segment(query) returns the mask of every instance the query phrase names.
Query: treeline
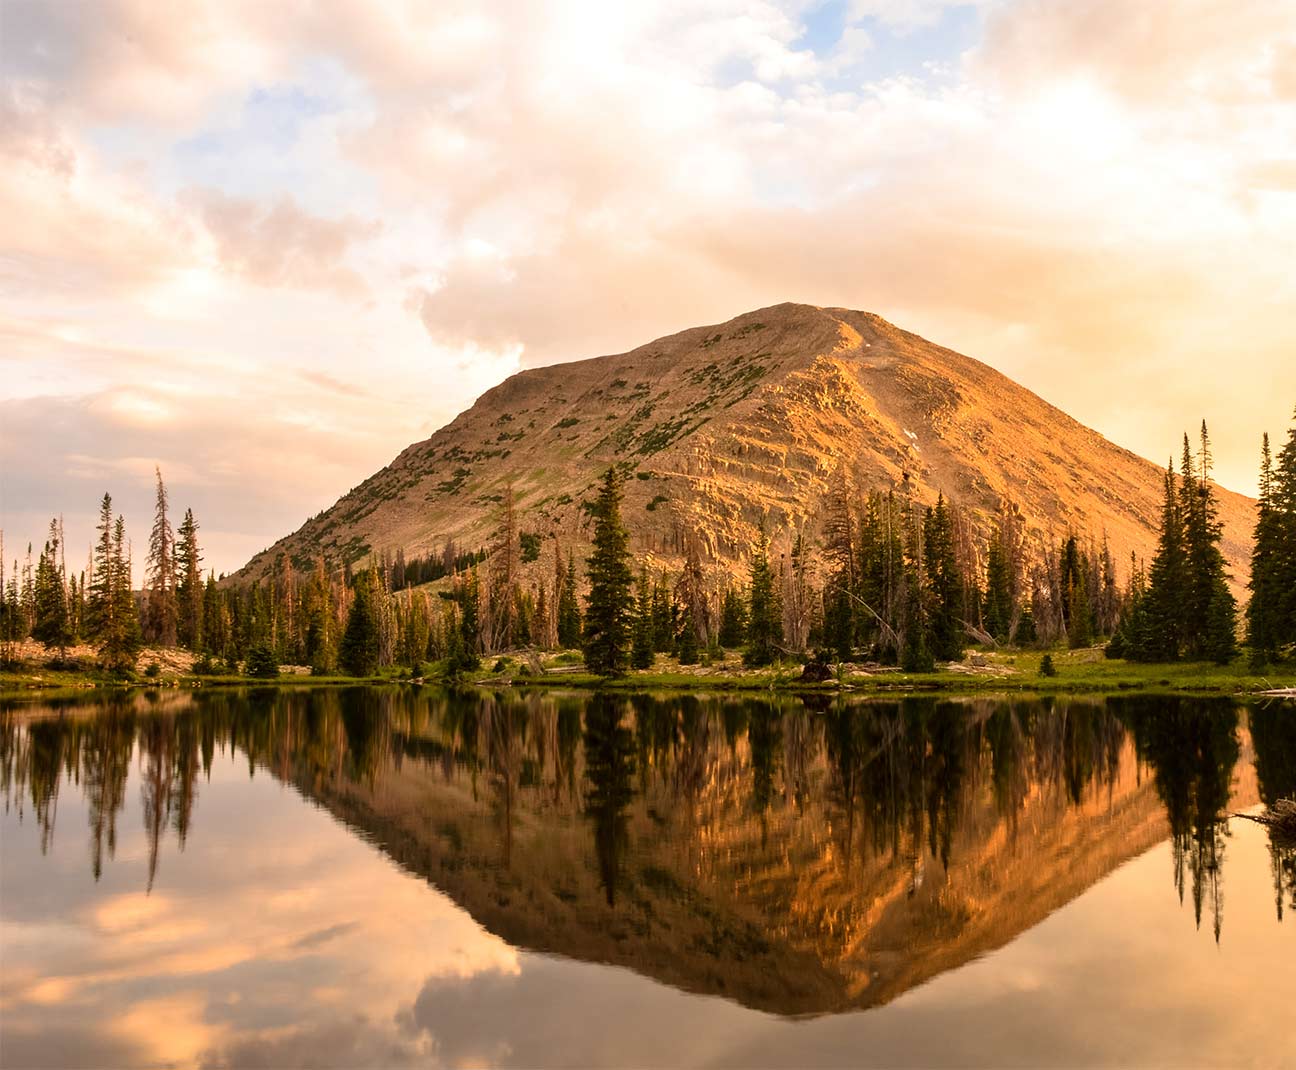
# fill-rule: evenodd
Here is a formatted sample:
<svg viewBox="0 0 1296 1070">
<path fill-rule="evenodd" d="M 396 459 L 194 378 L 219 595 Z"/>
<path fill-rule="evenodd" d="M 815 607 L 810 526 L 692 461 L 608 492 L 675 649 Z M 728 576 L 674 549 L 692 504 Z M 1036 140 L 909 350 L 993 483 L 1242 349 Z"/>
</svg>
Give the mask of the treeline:
<svg viewBox="0 0 1296 1070">
<path fill-rule="evenodd" d="M 762 527 L 750 558 L 746 586 L 708 590 L 694 539 L 685 538 L 685 567 L 673 585 L 665 574 L 652 581 L 643 567 L 633 585 L 615 472 L 610 471 L 592 511 L 595 526 L 584 642 L 587 666 L 601 674 L 651 666 L 657 653 L 674 653 L 684 665 L 741 646 L 748 666 L 763 666 L 813 650 L 817 663 L 861 658 L 914 671 L 932 671 L 937 660 L 959 660 L 969 644 L 1053 643 L 1063 638 L 1078 647 L 1114 632 L 1124 603 L 1108 547 L 1068 536 L 1029 566 L 1015 509 L 1004 508 L 988 545 L 979 544 L 968 519 L 942 497 L 926 509 L 893 492 L 855 495 L 843 479 L 833 494 L 818 562 L 814 562 L 803 532 L 792 535 L 788 552 L 773 559 L 768 534 Z"/>
<path fill-rule="evenodd" d="M 713 831 L 686 820 L 687 834 L 708 837 L 729 823 L 787 806 L 791 820 L 772 823 L 771 836 L 825 835 L 823 813 L 844 873 L 858 879 L 858 865 L 929 852 L 947 867 L 1035 806 L 1051 811 L 1109 800 L 1133 782 L 1133 760 L 1165 806 L 1176 886 L 1186 901 L 1189 888 L 1199 925 L 1206 909 L 1220 925 L 1230 788 L 1244 760 L 1233 701 L 1145 695 L 1113 698 L 1102 704 L 1063 700 L 979 702 L 975 718 L 964 705 L 914 695 L 895 702 L 815 703 L 747 697 L 616 695 L 394 693 L 352 688 L 251 693 L 199 692 L 148 702 L 120 693 L 103 700 L 110 717 L 52 716 L 0 721 L 0 791 L 7 809 L 29 810 L 44 849 L 53 841 L 56 819 L 79 814 L 87 821 L 90 863 L 96 880 L 112 855 L 130 804 L 140 808 L 129 821 L 146 835 L 149 882 L 159 867 L 159 845 L 172 832 L 181 847 L 195 831 L 195 801 L 221 756 L 299 782 L 381 791 L 384 777 L 407 763 L 435 766 L 438 775 L 491 794 L 493 812 L 506 825 L 528 814 L 562 821 L 578 812 L 588 814 L 605 894 L 614 895 L 627 861 L 626 810 L 677 813 L 706 780 L 718 805 L 706 808 L 704 822 L 720 822 Z M 1270 804 L 1296 792 L 1296 721 L 1276 705 L 1247 712 L 1259 801 Z M 1277 916 L 1296 907 L 1296 846 L 1270 840 L 1270 859 Z"/>
<path fill-rule="evenodd" d="M 675 653 L 683 664 L 698 660 L 700 652 L 743 646 L 745 663 L 758 666 L 810 651 L 824 676 L 829 661 L 863 658 L 913 671 L 931 671 L 937 661 L 958 661 L 969 644 L 1086 647 L 1105 642 L 1108 657 L 1154 662 L 1188 659 L 1228 664 L 1238 653 L 1238 606 L 1230 590 L 1214 483 L 1209 432 L 1203 420 L 1196 450 L 1185 433 L 1179 472 L 1168 466 L 1158 545 L 1149 569 L 1131 556 L 1128 582 L 1122 588 L 1107 541 L 1070 535 L 1028 555 L 1017 511 L 1010 503 L 1002 507 L 988 541 L 978 541 L 969 518 L 942 498 L 926 509 L 893 492 L 856 495 L 843 475 L 830 497 L 816 568 L 801 532 L 790 533 L 788 552 L 772 562 L 767 531 L 760 529 L 744 590 L 707 591 L 695 541 L 685 536 L 685 565 L 673 588 L 664 575 L 653 583 L 642 566 L 635 591 L 616 473 L 610 469 L 592 510 L 594 530 L 583 644 L 588 668 L 603 675 L 652 666 L 656 653 Z M 1296 425 L 1275 461 L 1265 434 L 1246 632 L 1253 667 L 1279 660 L 1296 641 Z"/>
<path fill-rule="evenodd" d="M 4 661 L 9 659 L 8 647 L 30 637 L 62 652 L 81 641 L 98 645 L 103 666 L 113 671 L 130 671 L 143 644 L 200 648 L 205 610 L 216 585 L 212 576 L 204 587 L 196 519 L 188 508 L 177 532 L 170 523 L 168 495 L 159 470 L 157 474 L 157 504 L 146 563 L 146 579 L 142 598 L 133 590 L 133 553 L 122 515 L 114 514 L 111 496 L 106 492 L 101 502 L 96 540 L 84 570 L 68 571 L 62 519 L 55 518 L 33 569 L 30 544 L 22 570 L 15 559 L 5 578 L 4 555 L 0 547 L 0 648 Z"/>
<path fill-rule="evenodd" d="M 1205 423 L 1195 450 L 1185 434 L 1180 467 L 1168 467 L 1158 546 L 1150 567 L 1131 557 L 1124 587 L 1106 540 L 1069 533 L 1045 548 L 1028 547 L 1017 508 L 1006 502 L 984 540 L 969 517 L 942 497 L 927 508 L 894 491 L 858 493 L 842 475 L 829 497 L 820 540 L 812 546 L 803 531 L 781 533 L 777 555 L 763 526 L 752 550 L 744 586 L 707 574 L 695 535 L 683 535 L 684 564 L 676 576 L 633 559 L 617 469 L 608 470 L 590 513 L 593 546 L 582 570 L 571 547 L 518 530 L 512 491 L 504 493 L 490 545 L 469 552 L 448 541 L 441 552 L 418 557 L 384 554 L 363 570 L 331 569 L 321 557 L 305 572 L 281 553 L 269 577 L 242 587 L 202 578 L 198 526 L 190 510 L 174 534 L 160 472 L 142 596 L 130 591 L 130 545 L 105 493 L 95 549 L 85 572 L 68 574 L 61 523 L 54 521 L 39 560 L 0 578 L 0 640 L 33 637 L 54 648 L 92 641 L 110 669 L 128 669 L 142 644 L 184 647 L 199 655 L 198 672 L 243 666 L 252 675 L 275 675 L 281 663 L 364 676 L 398 664 L 418 674 L 432 661 L 455 673 L 474 671 L 485 657 L 516 650 L 581 648 L 589 671 L 606 676 L 649 667 L 664 653 L 688 665 L 740 648 L 748 666 L 767 666 L 784 658 L 809 659 L 823 675 L 832 661 L 865 660 L 918 672 L 961 658 L 967 646 L 1089 646 L 1106 642 L 1109 656 L 1145 661 L 1232 660 L 1238 649 L 1238 610 L 1229 588 Z M 1278 660 L 1296 640 L 1296 431 L 1274 459 L 1266 435 L 1245 638 L 1255 665 Z"/>
</svg>

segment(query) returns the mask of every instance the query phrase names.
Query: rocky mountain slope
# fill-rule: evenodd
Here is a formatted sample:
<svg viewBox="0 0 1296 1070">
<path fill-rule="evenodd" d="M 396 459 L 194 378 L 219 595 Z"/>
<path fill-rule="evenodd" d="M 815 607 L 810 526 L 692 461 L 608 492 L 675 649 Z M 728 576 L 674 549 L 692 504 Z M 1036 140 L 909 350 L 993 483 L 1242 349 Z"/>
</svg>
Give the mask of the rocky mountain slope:
<svg viewBox="0 0 1296 1070">
<path fill-rule="evenodd" d="M 1113 444 L 993 369 L 863 312 L 785 303 L 660 339 L 627 353 L 520 372 L 485 394 L 468 410 L 251 561 L 238 576 L 247 580 L 268 574 L 281 552 L 305 569 L 320 552 L 335 565 L 399 548 L 408 557 L 439 551 L 448 538 L 464 549 L 487 544 L 506 487 L 514 489 L 519 529 L 580 547 L 588 538 L 585 510 L 602 470 L 617 463 L 627 475 L 625 514 L 636 552 L 671 559 L 679 552 L 682 531 L 697 533 L 714 562 L 739 567 L 764 518 L 778 547 L 804 524 L 813 540 L 827 495 L 844 468 L 862 490 L 898 487 L 926 505 L 943 492 L 987 530 L 1002 502 L 1016 503 L 1029 541 L 1106 534 L 1119 561 L 1152 553 L 1162 494 L 1163 468 Z M 1236 584 L 1245 583 L 1254 501 L 1219 489 L 1226 552 Z"/>
</svg>

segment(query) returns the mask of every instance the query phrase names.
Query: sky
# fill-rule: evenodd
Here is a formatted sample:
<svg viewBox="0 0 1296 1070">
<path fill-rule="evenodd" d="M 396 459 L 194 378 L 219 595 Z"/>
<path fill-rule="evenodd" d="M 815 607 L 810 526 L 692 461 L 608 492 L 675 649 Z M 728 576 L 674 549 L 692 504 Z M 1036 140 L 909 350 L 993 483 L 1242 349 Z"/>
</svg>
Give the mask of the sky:
<svg viewBox="0 0 1296 1070">
<path fill-rule="evenodd" d="M 787 300 L 863 309 L 994 366 L 1118 443 L 1159 462 L 1176 453 L 1183 431 L 1209 420 L 1220 482 L 1254 493 L 1261 430 L 1284 437 L 1296 402 L 1296 11 L 1293 0 L 671 0 L 658 4 L 261 0 L 0 0 L 0 524 L 10 562 L 64 514 L 71 562 L 89 543 L 100 496 L 110 490 L 138 547 L 148 539 L 155 465 L 161 465 L 175 512 L 194 508 L 209 567 L 229 572 L 467 407 L 479 394 L 517 369 L 627 350 L 661 335 Z"/>
</svg>

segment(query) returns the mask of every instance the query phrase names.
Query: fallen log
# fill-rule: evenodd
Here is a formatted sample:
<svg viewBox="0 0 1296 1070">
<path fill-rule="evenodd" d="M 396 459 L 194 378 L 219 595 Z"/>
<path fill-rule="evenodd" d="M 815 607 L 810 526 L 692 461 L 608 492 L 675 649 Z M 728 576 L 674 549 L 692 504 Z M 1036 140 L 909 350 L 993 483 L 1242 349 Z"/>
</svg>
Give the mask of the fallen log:
<svg viewBox="0 0 1296 1070">
<path fill-rule="evenodd" d="M 1230 816 L 1238 817 L 1264 825 L 1269 829 L 1272 836 L 1296 844 L 1296 799 L 1279 799 L 1260 814 L 1250 814 L 1236 813 Z"/>
</svg>

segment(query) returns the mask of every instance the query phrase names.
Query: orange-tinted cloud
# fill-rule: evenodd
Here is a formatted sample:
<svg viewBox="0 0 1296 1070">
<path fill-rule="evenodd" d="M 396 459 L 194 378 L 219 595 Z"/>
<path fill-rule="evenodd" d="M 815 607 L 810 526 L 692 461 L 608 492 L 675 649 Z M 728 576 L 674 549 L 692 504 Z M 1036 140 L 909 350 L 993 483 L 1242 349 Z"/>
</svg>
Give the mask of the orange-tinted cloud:
<svg viewBox="0 0 1296 1070">
<path fill-rule="evenodd" d="M 223 444 L 220 456 L 137 407 L 130 445 L 108 437 L 70 449 L 29 420 L 33 448 L 57 467 L 75 455 L 174 460 L 176 471 L 254 471 L 281 506 L 272 518 L 233 494 L 209 500 L 223 526 L 273 539 L 515 368 L 630 348 L 657 335 L 787 299 L 864 308 L 995 365 L 1124 445 L 1157 459 L 1204 416 L 1213 424 L 1220 479 L 1243 490 L 1253 486 L 1259 430 L 1285 428 L 1295 396 L 1292 250 L 1296 245 L 1296 10 L 1264 0 L 1175 0 L 1135 7 L 1115 0 L 849 3 L 834 40 L 811 47 L 803 30 L 822 8 L 799 0 L 671 5 L 454 3 L 157 5 L 113 0 L 87 20 L 66 6 L 11 1 L 6 5 L 0 114 L 0 328 L 18 341 L 0 356 L 8 398 L 61 395 L 65 412 L 84 410 L 83 396 L 158 399 Z M 921 37 L 937 52 L 901 75 L 871 76 L 880 49 Z M 74 506 L 23 484 L 0 495 L 0 521 Z M 941 55 L 941 28 L 955 10 L 980 12 L 977 40 Z M 342 459 L 316 460 L 324 435 L 335 435 Z"/>
</svg>

